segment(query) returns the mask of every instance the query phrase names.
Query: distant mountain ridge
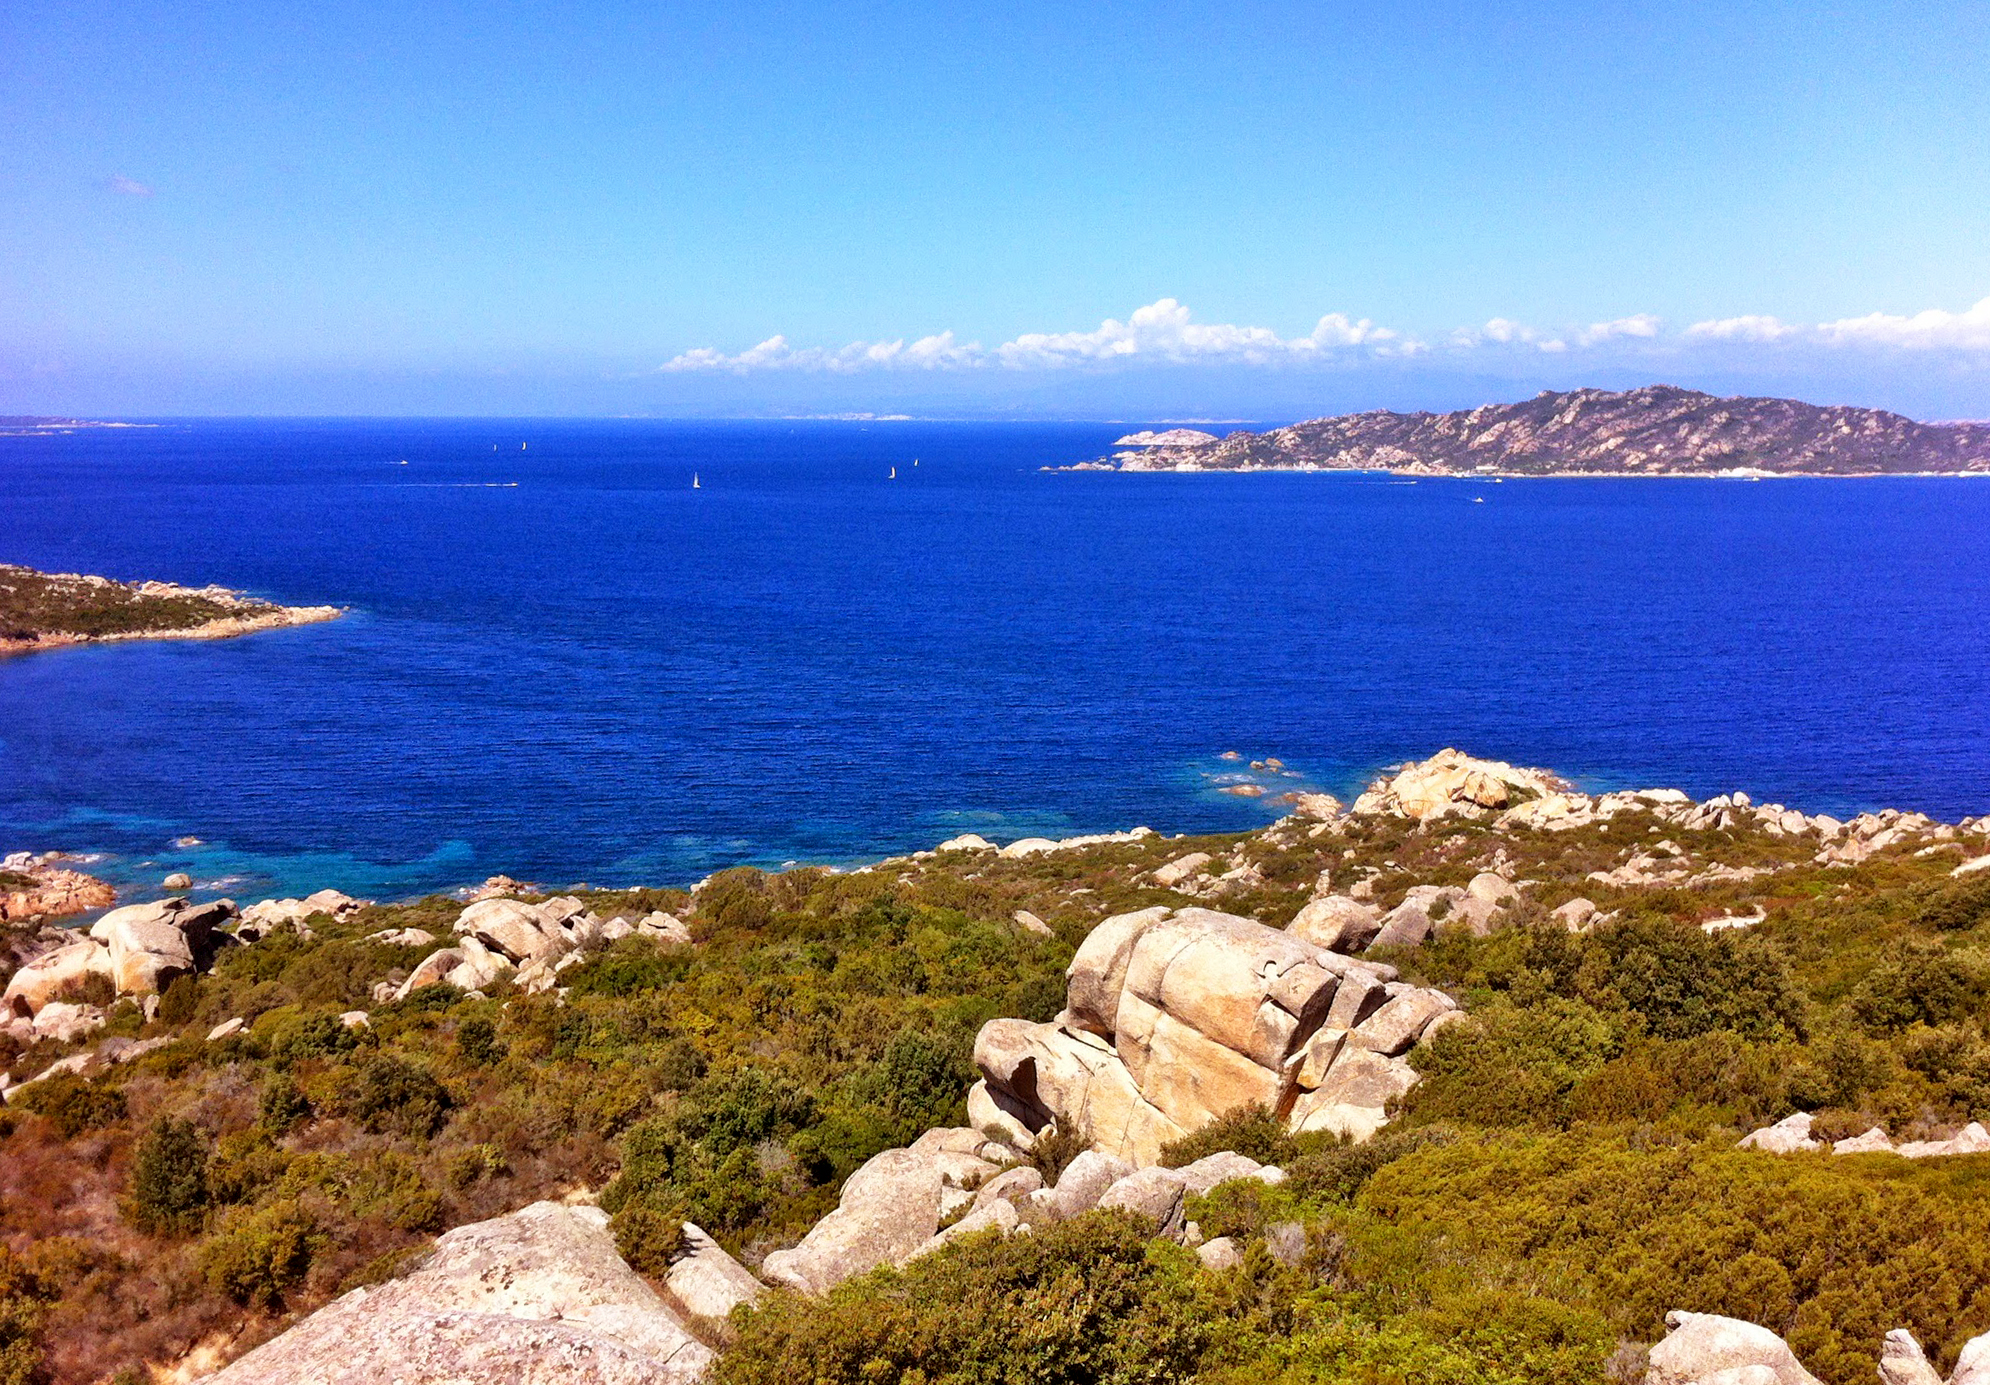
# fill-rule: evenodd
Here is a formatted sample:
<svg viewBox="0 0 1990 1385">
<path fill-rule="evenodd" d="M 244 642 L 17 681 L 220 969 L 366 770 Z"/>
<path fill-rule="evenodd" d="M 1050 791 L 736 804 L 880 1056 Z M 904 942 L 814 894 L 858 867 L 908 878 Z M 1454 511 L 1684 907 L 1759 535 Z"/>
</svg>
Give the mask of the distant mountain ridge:
<svg viewBox="0 0 1990 1385">
<path fill-rule="evenodd" d="M 1118 469 L 1127 471 L 1296 470 L 1375 469 L 1419 475 L 1707 475 L 1727 473 L 1846 475 L 1990 473 L 1990 423 L 1922 423 L 1888 411 L 1759 397 L 1726 398 L 1663 384 L 1620 392 L 1591 389 L 1543 393 L 1527 401 L 1442 414 L 1377 411 L 1310 420 L 1259 434 L 1240 430 L 1214 443 L 1157 447 L 1117 455 Z"/>
</svg>

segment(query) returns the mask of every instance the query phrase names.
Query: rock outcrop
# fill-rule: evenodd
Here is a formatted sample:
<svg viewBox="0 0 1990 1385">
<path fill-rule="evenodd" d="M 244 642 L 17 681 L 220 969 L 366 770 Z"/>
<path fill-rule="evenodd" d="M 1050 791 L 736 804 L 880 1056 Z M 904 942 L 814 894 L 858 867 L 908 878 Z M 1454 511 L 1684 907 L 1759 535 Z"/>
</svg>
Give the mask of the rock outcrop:
<svg viewBox="0 0 1990 1385">
<path fill-rule="evenodd" d="M 311 935 L 306 920 L 319 914 L 339 921 L 347 918 L 367 906 L 371 901 L 359 900 L 335 890 L 325 889 L 302 898 L 273 899 L 259 902 L 243 910 L 235 931 L 238 938 L 250 943 L 279 930 L 294 931 L 306 937 Z"/>
<path fill-rule="evenodd" d="M 1769 1329 L 1742 1320 L 1709 1314 L 1674 1311 L 1665 1316 L 1669 1334 L 1651 1350 L 1645 1385 L 1822 1385 L 1799 1362 L 1784 1340 Z"/>
<path fill-rule="evenodd" d="M 846 1180 L 838 1207 L 816 1224 L 796 1247 L 768 1254 L 761 1268 L 766 1282 L 817 1295 L 883 1264 L 902 1264 L 919 1252 L 939 1231 L 942 1222 L 972 1208 L 978 1188 L 1016 1158 L 1015 1153 L 971 1128 L 940 1128 L 926 1132 L 911 1148 L 888 1150 L 873 1157 Z"/>
<path fill-rule="evenodd" d="M 110 907 L 115 901 L 115 891 L 107 883 L 64 864 L 70 859 L 58 851 L 38 855 L 17 851 L 0 860 L 0 922 L 52 919 Z"/>
<path fill-rule="evenodd" d="M 1449 816 L 1488 817 L 1517 803 L 1547 796 L 1567 788 L 1563 781 L 1544 770 L 1519 768 L 1505 762 L 1484 760 L 1447 747 L 1423 762 L 1412 762 L 1370 785 L 1348 810 L 1356 816 L 1392 814 L 1422 822 Z"/>
<path fill-rule="evenodd" d="M 196 906 L 180 896 L 150 903 L 128 906 L 108 912 L 89 929 L 89 936 L 107 946 L 112 977 L 120 994 L 160 993 L 175 978 L 202 970 L 212 955 L 213 936 L 218 927 L 237 916 L 233 902 L 222 900 Z"/>
<path fill-rule="evenodd" d="M 699 1317 L 725 1318 L 736 1305 L 753 1303 L 765 1292 L 764 1287 L 750 1272 L 698 1226 L 687 1222 L 682 1226 L 683 1250 L 667 1271 L 666 1284 L 671 1293 L 687 1312 Z"/>
<path fill-rule="evenodd" d="M 1650 1350 L 1645 1385 L 1821 1385 L 1801 1364 L 1787 1343 L 1771 1329 L 1741 1319 L 1674 1310 L 1666 1315 L 1668 1335 Z M 1894 1329 L 1885 1334 L 1877 1370 L 1883 1385 L 1945 1385 L 1919 1343 L 1908 1329 Z M 1966 1342 L 1946 1385 L 1990 1385 L 1990 1333 Z"/>
<path fill-rule="evenodd" d="M 995 1114 L 995 1129 L 1034 1137 L 1048 1125 L 1079 1132 L 1091 1148 L 1141 1167 L 1158 1163 L 1161 1147 L 1238 1108 L 1261 1104 L 1298 1129 L 1325 1129 L 1365 1139 L 1386 1120 L 1387 1105 L 1417 1080 L 1402 1056 L 1438 1016 L 1456 1008 L 1443 994 L 1397 984 L 1391 969 L 1337 955 L 1295 934 L 1199 907 L 1175 911 L 1160 907 L 1106 919 L 1085 939 L 1068 969 L 1067 1007 L 1058 1020 L 1044 1025 L 1009 1018 L 988 1022 L 976 1039 L 975 1060 L 984 1080 L 970 1097 L 970 1112 Z"/>
<path fill-rule="evenodd" d="M 13 1019 L 31 1019 L 64 992 L 96 975 L 107 979 L 118 994 L 135 996 L 160 993 L 175 977 L 194 973 L 210 964 L 216 946 L 223 941 L 218 929 L 236 916 L 235 906 L 227 899 L 196 905 L 176 897 L 114 910 L 106 914 L 84 935 L 34 956 L 13 975 L 0 999 L 0 1009 Z"/>
<path fill-rule="evenodd" d="M 1873 1127 L 1859 1135 L 1836 1140 L 1830 1146 L 1834 1154 L 1892 1153 L 1911 1159 L 1990 1153 L 1990 1129 L 1973 1121 L 1951 1136 L 1938 1140 L 1908 1141 L 1895 1145 L 1882 1127 Z M 1780 1154 L 1792 1154 L 1823 1149 L 1823 1142 L 1811 1135 L 1813 1116 L 1800 1112 L 1744 1136 L 1736 1147 Z"/>
<path fill-rule="evenodd" d="M 965 1237 L 992 1231 L 1005 1235 L 1076 1217 L 1098 1208 L 1133 1212 L 1152 1222 L 1156 1235 L 1193 1242 L 1184 1215 L 1185 1201 L 1233 1179 L 1250 1178 L 1273 1184 L 1284 1181 L 1284 1171 L 1227 1151 L 1179 1168 L 1138 1167 L 1096 1150 L 1084 1150 L 1066 1167 L 1054 1187 L 1046 1188 L 1036 1168 L 1016 1165 L 1017 1151 L 970 1128 L 928 1130 L 911 1148 L 886 1151 L 872 1158 L 846 1181 L 838 1207 L 816 1224 L 796 1247 L 771 1253 L 761 1265 L 766 1282 L 816 1296 L 882 1265 L 905 1265 Z M 681 1264 L 671 1269 L 671 1287 L 676 1291 Z"/>
<path fill-rule="evenodd" d="M 540 1202 L 503 1217 L 457 1228 L 439 1238 L 430 1257 L 413 1273 L 375 1288 L 354 1290 L 209 1378 L 209 1385 L 458 1385 L 462 1382 L 501 1382 L 505 1385 L 687 1385 L 702 1378 L 714 1356 L 617 1253 L 600 1209 Z"/>
</svg>

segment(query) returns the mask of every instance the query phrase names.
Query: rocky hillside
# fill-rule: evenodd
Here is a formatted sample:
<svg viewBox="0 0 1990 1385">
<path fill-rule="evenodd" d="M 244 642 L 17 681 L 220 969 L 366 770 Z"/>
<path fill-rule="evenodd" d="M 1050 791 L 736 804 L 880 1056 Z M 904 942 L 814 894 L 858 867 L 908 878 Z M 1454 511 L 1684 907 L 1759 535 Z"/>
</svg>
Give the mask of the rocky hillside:
<svg viewBox="0 0 1990 1385">
<path fill-rule="evenodd" d="M 1242 430 L 1208 443 L 1149 445 L 1115 455 L 1120 470 L 1313 470 L 1376 469 L 1415 475 L 1706 475 L 1738 471 L 1774 474 L 1869 475 L 1917 473 L 1990 473 L 1990 423 L 1924 424 L 1887 411 L 1755 397 L 1724 398 L 1662 384 L 1624 392 L 1583 389 L 1445 414 L 1372 412 L 1311 420 L 1260 434 Z"/>
<path fill-rule="evenodd" d="M 26 567 L 0 564 L 0 655 L 95 641 L 146 638 L 224 638 L 262 630 L 334 619 L 342 613 L 338 607 L 285 607 L 216 586 L 195 589 L 162 582 L 124 583 L 93 575 L 43 573 Z"/>
<path fill-rule="evenodd" d="M 330 892 L 239 907 L 188 882 L 64 930 L 35 917 L 10 926 L 0 1037 L 0 1382 L 313 1381 L 859 1383 L 905 1379 L 1249 1385 L 1803 1384 L 1979 1382 L 1990 1331 L 1990 818 L 1947 824 L 1895 810 L 1840 820 L 1732 793 L 1699 802 L 1670 789 L 1583 793 L 1552 774 L 1448 751 L 1384 775 L 1348 806 L 1312 793 L 1262 831 L 1191 839 L 1140 831 L 997 846 L 972 835 L 852 872 L 727 870 L 692 888 L 552 893 L 500 877 L 457 896 L 379 905 Z M 34 871 L 66 909 L 83 877 L 39 854 L 9 861 Z"/>
</svg>

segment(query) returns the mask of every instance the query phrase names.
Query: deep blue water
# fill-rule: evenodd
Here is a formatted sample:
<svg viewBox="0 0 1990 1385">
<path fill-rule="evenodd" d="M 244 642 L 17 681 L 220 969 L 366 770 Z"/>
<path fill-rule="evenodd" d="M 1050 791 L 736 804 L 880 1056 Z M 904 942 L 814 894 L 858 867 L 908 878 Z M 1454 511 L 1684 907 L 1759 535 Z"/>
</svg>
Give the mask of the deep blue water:
<svg viewBox="0 0 1990 1385">
<path fill-rule="evenodd" d="M 0 441 L 0 562 L 241 587 L 289 603 L 350 605 L 340 622 L 224 642 L 125 644 L 0 661 L 0 847 L 113 851 L 107 872 L 136 881 L 182 866 L 245 897 L 329 885 L 389 896 L 506 873 L 548 881 L 683 883 L 722 863 L 860 859 L 975 829 L 997 838 L 1151 825 L 1165 831 L 1252 826 L 1273 810 L 1213 792 L 1222 750 L 1281 757 L 1308 782 L 1347 792 L 1377 766 L 1450 744 L 1615 785 L 1675 785 L 1701 796 L 1736 788 L 1817 811 L 1895 805 L 1953 817 L 1990 810 L 1990 483 L 1967 481 L 1398 481 L 1384 476 L 1044 474 L 1037 467 L 1095 456 L 1126 426 L 232 420 Z"/>
</svg>

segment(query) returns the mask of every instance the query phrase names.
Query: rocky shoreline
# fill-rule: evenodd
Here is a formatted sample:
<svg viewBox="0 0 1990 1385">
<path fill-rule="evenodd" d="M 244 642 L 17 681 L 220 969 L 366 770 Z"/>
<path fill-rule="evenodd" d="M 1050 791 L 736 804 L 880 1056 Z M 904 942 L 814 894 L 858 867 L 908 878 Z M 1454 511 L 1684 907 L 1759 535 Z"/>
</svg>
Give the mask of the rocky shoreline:
<svg viewBox="0 0 1990 1385">
<path fill-rule="evenodd" d="M 126 583 L 87 574 L 50 574 L 19 566 L 0 564 L 0 657 L 88 644 L 141 640 L 213 640 L 333 620 L 346 613 L 335 606 L 287 607 L 220 586 L 194 588 L 161 581 Z"/>
</svg>

